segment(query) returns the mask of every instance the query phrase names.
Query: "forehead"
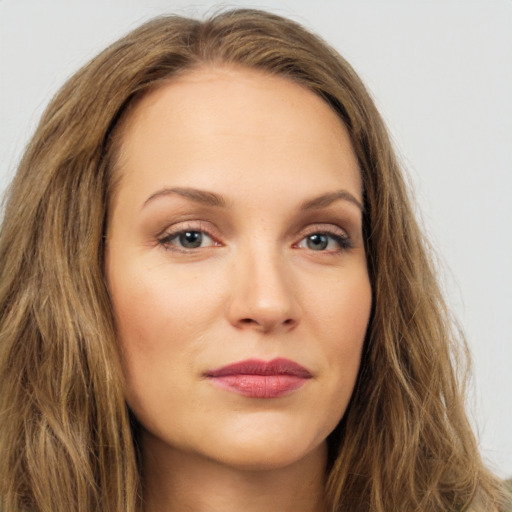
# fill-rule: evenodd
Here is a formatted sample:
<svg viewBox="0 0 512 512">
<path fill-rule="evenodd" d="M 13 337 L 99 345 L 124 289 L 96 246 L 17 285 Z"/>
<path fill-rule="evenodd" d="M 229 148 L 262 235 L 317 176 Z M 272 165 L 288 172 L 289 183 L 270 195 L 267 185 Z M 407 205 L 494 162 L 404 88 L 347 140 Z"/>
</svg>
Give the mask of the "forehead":
<svg viewBox="0 0 512 512">
<path fill-rule="evenodd" d="M 279 172 L 293 167 L 296 177 L 310 170 L 337 165 L 350 175 L 356 189 L 360 190 L 360 175 L 357 162 L 347 130 L 339 118 L 325 101 L 308 89 L 286 78 L 251 69 L 227 66 L 211 66 L 190 70 L 167 81 L 145 95 L 133 106 L 123 122 L 120 132 L 120 148 L 117 168 L 125 179 L 148 178 L 151 170 L 160 173 L 163 180 L 166 172 L 179 172 L 184 177 L 192 168 L 211 171 L 215 177 L 225 176 L 227 169 L 244 174 L 244 180 L 254 181 L 263 169 Z"/>
</svg>

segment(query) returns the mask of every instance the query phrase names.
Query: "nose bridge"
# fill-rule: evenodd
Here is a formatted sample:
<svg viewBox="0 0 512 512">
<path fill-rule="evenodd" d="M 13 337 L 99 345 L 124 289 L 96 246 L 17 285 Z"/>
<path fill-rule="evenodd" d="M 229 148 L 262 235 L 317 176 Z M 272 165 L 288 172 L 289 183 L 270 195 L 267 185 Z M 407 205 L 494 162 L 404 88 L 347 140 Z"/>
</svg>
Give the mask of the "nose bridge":
<svg viewBox="0 0 512 512">
<path fill-rule="evenodd" d="M 263 331 L 268 331 L 281 326 L 293 327 L 298 321 L 298 306 L 296 300 L 296 291 L 293 274 L 287 264 L 286 257 L 271 240 L 262 241 L 254 238 L 237 253 L 234 270 L 230 311 L 231 323 L 240 327 L 257 329 Z"/>
</svg>

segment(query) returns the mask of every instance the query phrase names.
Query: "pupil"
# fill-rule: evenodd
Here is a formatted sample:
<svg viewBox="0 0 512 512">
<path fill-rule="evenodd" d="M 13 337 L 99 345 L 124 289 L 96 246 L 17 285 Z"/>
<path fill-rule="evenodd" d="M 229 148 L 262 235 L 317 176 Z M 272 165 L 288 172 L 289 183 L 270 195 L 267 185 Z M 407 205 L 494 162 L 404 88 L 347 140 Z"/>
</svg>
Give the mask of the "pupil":
<svg viewBox="0 0 512 512">
<path fill-rule="evenodd" d="M 201 246 L 202 240 L 202 233 L 195 231 L 189 231 L 191 232 L 186 232 L 179 235 L 179 240 L 182 246 L 186 248 L 196 248 Z"/>
<path fill-rule="evenodd" d="M 328 244 L 328 237 L 324 235 L 320 234 L 314 234 L 309 236 L 307 242 L 308 248 L 312 249 L 313 250 L 323 250 L 327 248 Z"/>
</svg>

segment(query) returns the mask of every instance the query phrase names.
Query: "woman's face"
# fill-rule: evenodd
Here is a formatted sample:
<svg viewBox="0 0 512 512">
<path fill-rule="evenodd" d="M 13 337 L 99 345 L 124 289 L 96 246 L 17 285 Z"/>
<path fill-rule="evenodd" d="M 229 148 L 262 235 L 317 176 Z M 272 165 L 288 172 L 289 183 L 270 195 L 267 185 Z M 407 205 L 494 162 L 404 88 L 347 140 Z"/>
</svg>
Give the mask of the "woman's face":
<svg viewBox="0 0 512 512">
<path fill-rule="evenodd" d="M 281 467 L 325 451 L 325 439 L 341 419 L 354 387 L 371 306 L 371 294 L 362 235 L 362 189 L 358 164 L 346 130 L 328 105 L 313 93 L 286 79 L 240 68 L 214 67 L 191 71 L 150 92 L 129 115 L 122 128 L 120 156 L 117 169 L 122 179 L 112 201 L 108 230 L 106 270 L 116 320 L 126 382 L 126 400 L 143 428 L 143 446 L 171 453 L 192 454 L 232 466 L 248 468 Z"/>
</svg>

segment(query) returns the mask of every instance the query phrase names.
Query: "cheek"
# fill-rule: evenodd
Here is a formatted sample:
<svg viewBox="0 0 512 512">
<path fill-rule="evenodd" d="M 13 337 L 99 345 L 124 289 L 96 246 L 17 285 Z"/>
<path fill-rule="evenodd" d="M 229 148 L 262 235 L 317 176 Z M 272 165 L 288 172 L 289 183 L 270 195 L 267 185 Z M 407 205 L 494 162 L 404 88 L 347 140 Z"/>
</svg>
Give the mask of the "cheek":
<svg viewBox="0 0 512 512">
<path fill-rule="evenodd" d="M 324 288 L 309 287 L 307 294 L 309 305 L 304 308 L 307 319 L 306 323 L 312 326 L 328 344 L 328 351 L 343 357 L 359 352 L 364 341 L 370 315 L 372 302 L 372 294 L 371 287 L 365 266 L 361 266 L 344 275 L 342 279 L 327 279 Z"/>
<path fill-rule="evenodd" d="M 322 348 L 327 385 L 325 410 L 337 411 L 337 417 L 333 419 L 335 425 L 343 414 L 352 394 L 359 370 L 362 350 L 368 326 L 372 302 L 372 295 L 371 286 L 366 271 L 361 271 L 350 279 L 346 279 L 341 283 L 332 285 L 327 293 L 313 295 L 312 305 L 310 309 L 311 315 L 309 323 L 316 332 L 321 333 Z"/>
<path fill-rule="evenodd" d="M 218 305 L 214 296 L 204 292 L 216 285 L 203 276 L 184 272 L 170 272 L 169 267 L 163 264 L 145 267 L 140 261 L 138 265 L 123 265 L 119 258 L 115 271 L 109 272 L 109 286 L 111 294 L 125 380 L 125 395 L 130 406 L 135 412 L 143 407 L 147 397 L 165 400 L 164 389 L 158 385 L 168 380 L 171 374 L 177 383 L 186 383 L 194 369 L 190 367 L 201 352 L 212 319 L 219 316 Z"/>
<path fill-rule="evenodd" d="M 118 271 L 109 279 L 109 283 L 121 346 L 126 349 L 136 349 L 146 352 L 172 346 L 182 338 L 185 333 L 191 336 L 202 332 L 210 318 L 218 314 L 214 295 L 207 293 L 208 289 L 215 289 L 216 283 L 205 280 L 204 275 L 192 272 L 170 272 L 164 264 L 149 269 L 133 268 Z M 175 342 L 169 343 L 172 338 Z"/>
</svg>

